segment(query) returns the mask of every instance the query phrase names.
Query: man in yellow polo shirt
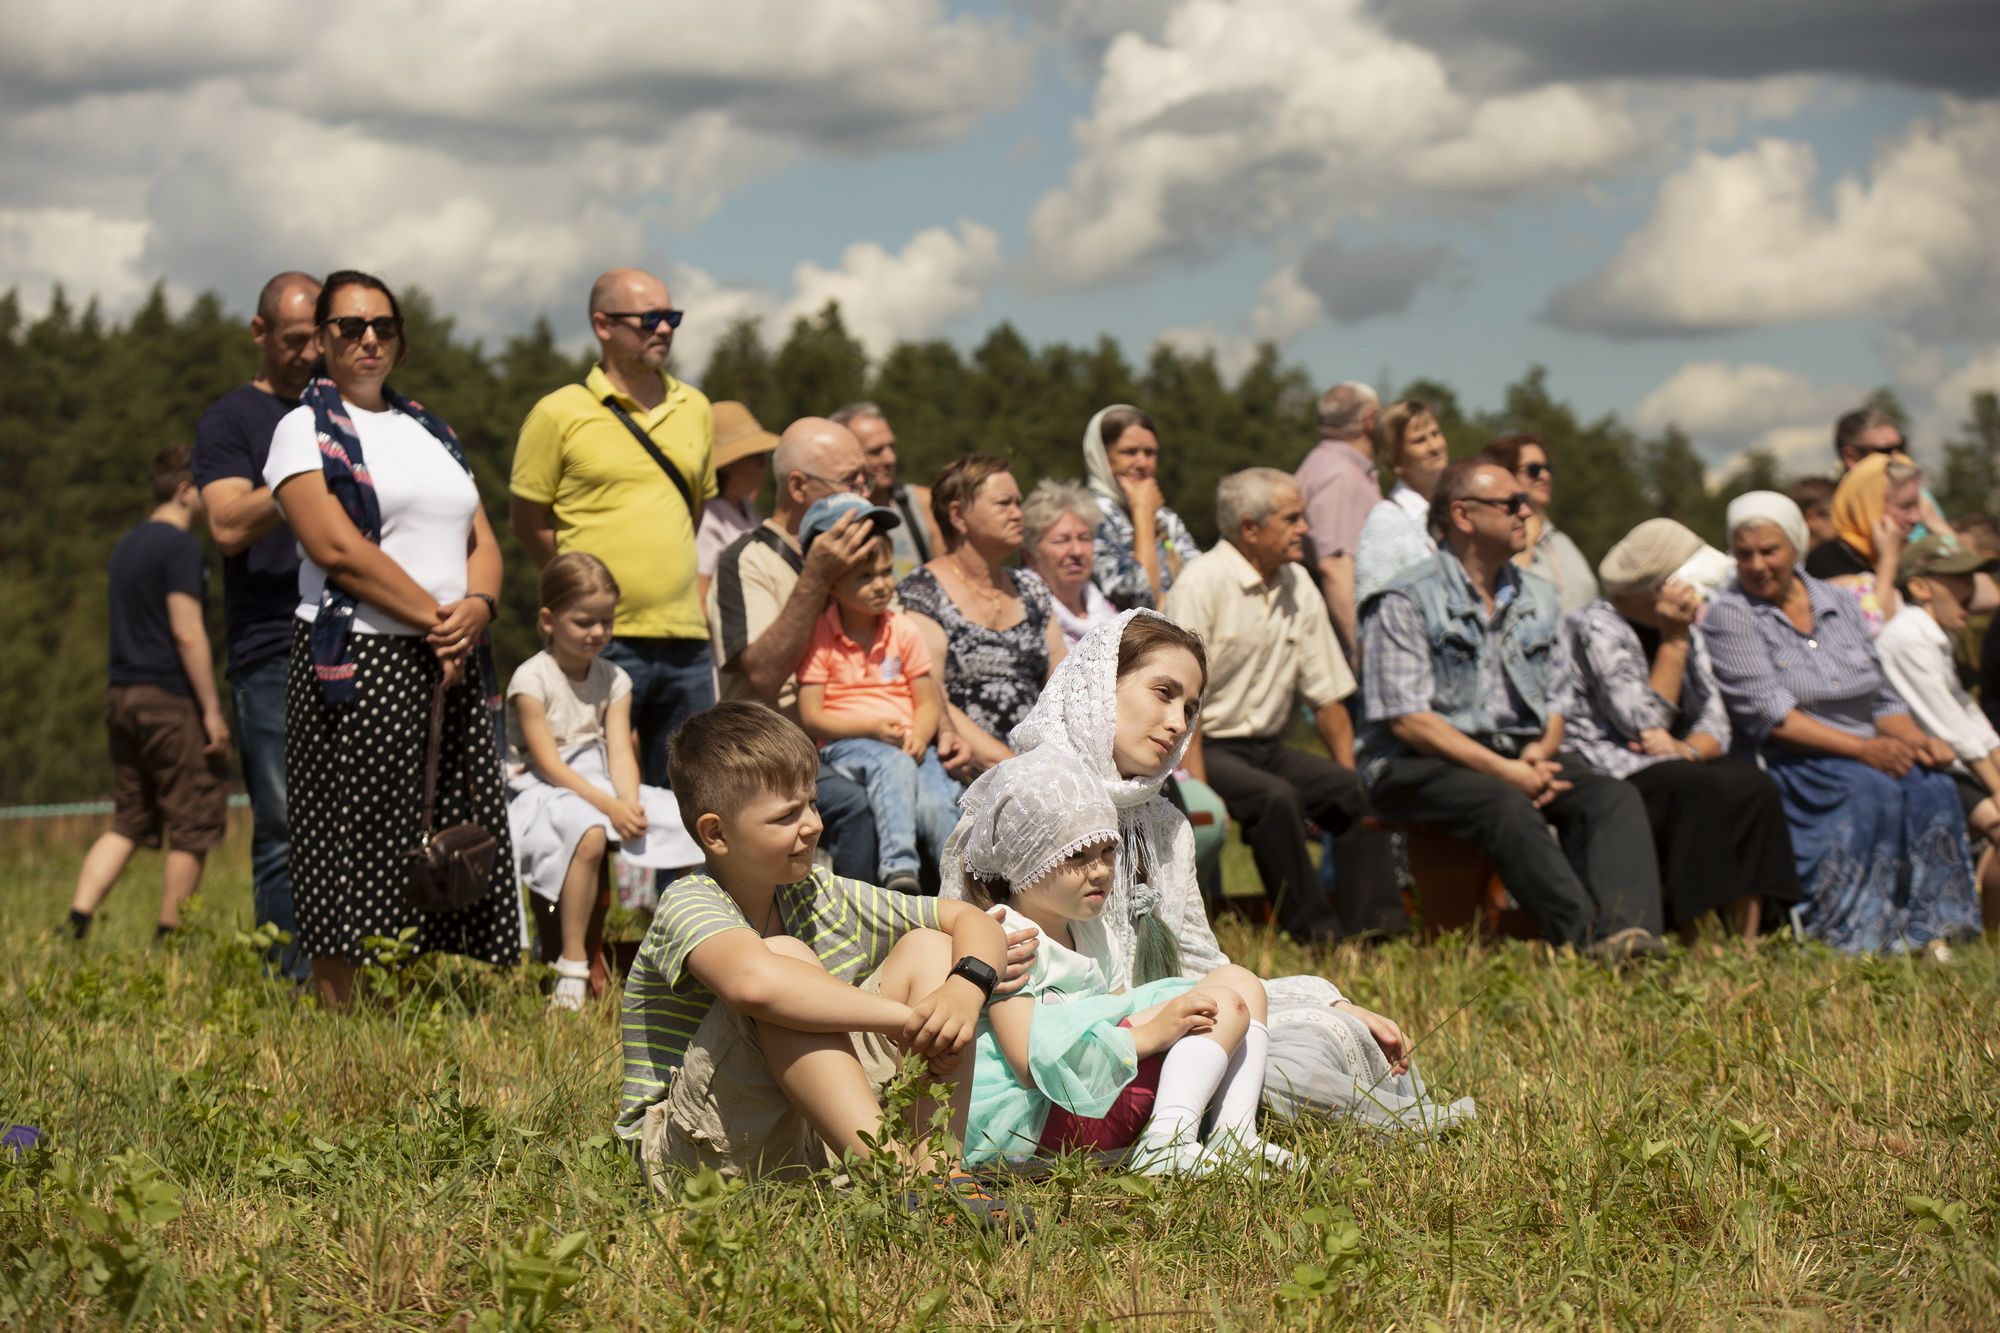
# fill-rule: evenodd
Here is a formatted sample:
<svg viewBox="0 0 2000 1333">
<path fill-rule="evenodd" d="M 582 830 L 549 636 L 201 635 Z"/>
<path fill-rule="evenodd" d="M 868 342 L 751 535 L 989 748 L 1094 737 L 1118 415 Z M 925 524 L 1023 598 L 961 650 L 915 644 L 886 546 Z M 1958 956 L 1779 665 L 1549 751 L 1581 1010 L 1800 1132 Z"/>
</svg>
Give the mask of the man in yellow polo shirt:
<svg viewBox="0 0 2000 1333">
<path fill-rule="evenodd" d="M 700 391 L 665 373 L 679 312 L 660 278 L 638 269 L 613 269 L 598 278 L 590 291 L 590 320 L 602 357 L 582 384 L 567 385 L 547 395 L 530 411 L 521 430 L 511 474 L 510 525 L 539 568 L 562 552 L 585 551 L 606 562 L 621 589 L 612 645 L 603 654 L 632 677 L 632 719 L 639 733 L 644 782 L 667 787 L 667 739 L 688 716 L 715 702 L 706 616 L 697 595 L 695 540 L 701 503 L 715 494 L 710 402 Z"/>
</svg>

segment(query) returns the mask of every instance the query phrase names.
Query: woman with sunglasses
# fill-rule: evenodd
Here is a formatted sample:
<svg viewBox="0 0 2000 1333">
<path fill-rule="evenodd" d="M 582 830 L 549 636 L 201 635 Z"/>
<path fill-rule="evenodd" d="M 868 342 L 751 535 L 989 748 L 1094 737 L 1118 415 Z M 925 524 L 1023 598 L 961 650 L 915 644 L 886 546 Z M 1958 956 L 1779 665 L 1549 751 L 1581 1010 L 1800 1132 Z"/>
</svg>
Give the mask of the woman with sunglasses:
<svg viewBox="0 0 2000 1333">
<path fill-rule="evenodd" d="M 491 666 L 483 644 L 501 586 L 501 558 L 462 449 L 447 423 L 385 382 L 408 352 L 399 305 L 386 283 L 362 272 L 340 271 L 326 278 L 315 312 L 320 363 L 299 407 L 279 421 L 264 474 L 304 553 L 287 700 L 286 774 L 299 948 L 309 957 L 321 1001 L 344 1008 L 371 935 L 393 939 L 412 926 L 419 950 L 446 950 L 502 965 L 519 959 L 517 904 L 494 725 L 486 703 Z M 407 902 L 410 851 L 418 846 L 434 694 L 441 682 L 444 699 L 432 828 L 477 822 L 499 843 L 484 895 L 460 911 L 420 913 Z"/>
<path fill-rule="evenodd" d="M 1599 596 L 1599 585 L 1590 565 L 1572 540 L 1559 530 L 1548 515 L 1553 498 L 1554 468 L 1544 443 L 1535 435 L 1518 433 L 1500 436 L 1487 445 L 1486 456 L 1512 472 L 1534 508 L 1529 521 L 1529 547 L 1514 562 L 1519 566 L 1543 578 L 1555 586 L 1564 614 L 1586 607 Z"/>
</svg>

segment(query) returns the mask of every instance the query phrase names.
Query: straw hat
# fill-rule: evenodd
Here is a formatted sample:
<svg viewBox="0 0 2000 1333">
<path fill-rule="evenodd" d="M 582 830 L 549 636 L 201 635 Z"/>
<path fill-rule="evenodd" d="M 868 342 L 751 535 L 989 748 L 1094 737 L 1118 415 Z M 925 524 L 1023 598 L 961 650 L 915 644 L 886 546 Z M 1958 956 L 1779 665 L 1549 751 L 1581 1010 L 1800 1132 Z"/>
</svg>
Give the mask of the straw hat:
<svg viewBox="0 0 2000 1333">
<path fill-rule="evenodd" d="M 713 404 L 713 467 L 718 471 L 731 464 L 751 456 L 774 451 L 780 441 L 778 436 L 763 429 L 745 405 L 739 402 L 725 400 Z"/>
</svg>

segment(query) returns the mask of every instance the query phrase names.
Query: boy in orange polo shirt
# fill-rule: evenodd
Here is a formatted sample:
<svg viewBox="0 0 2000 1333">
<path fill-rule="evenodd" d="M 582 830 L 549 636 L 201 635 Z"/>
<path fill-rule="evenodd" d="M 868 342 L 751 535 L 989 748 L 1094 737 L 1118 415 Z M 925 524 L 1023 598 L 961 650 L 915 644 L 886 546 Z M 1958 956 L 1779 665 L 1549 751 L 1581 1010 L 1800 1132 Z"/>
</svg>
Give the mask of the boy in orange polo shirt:
<svg viewBox="0 0 2000 1333">
<path fill-rule="evenodd" d="M 800 720 L 830 768 L 865 787 L 878 829 L 878 873 L 885 888 L 918 893 L 919 842 L 935 864 L 958 818 L 959 785 L 946 774 L 933 747 L 942 704 L 928 651 L 908 618 L 894 608 L 893 554 L 886 532 L 900 524 L 899 514 L 846 492 L 815 501 L 800 522 L 802 550 L 847 513 L 861 510 L 878 534 L 863 562 L 833 585 L 830 604 L 813 631 L 797 672 Z"/>
</svg>

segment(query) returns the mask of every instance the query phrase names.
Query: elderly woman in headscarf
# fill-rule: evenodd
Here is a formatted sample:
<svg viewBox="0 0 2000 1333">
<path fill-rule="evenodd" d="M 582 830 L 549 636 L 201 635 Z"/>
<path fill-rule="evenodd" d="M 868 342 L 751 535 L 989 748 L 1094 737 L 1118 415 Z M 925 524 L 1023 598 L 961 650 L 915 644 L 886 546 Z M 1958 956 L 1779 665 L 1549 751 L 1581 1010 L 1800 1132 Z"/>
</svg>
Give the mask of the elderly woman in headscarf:
<svg viewBox="0 0 2000 1333">
<path fill-rule="evenodd" d="M 1899 609 L 1898 562 L 1902 547 L 1922 519 L 1921 472 L 1905 455 L 1876 453 L 1869 456 L 1845 473 L 1834 493 L 1830 509 L 1836 537 L 1811 550 L 1804 560 L 1806 573 L 1849 591 L 1858 602 L 1872 638 Z"/>
<path fill-rule="evenodd" d="M 1181 976 L 1200 977 L 1229 962 L 1213 934 L 1196 881 L 1193 835 L 1186 818 L 1161 793 L 1161 786 L 1185 755 L 1208 677 L 1202 640 L 1157 613 L 1139 609 L 1093 627 L 1052 676 L 1037 705 L 1010 738 L 1017 752 L 1053 745 L 1078 756 L 1099 779 L 1118 811 L 1121 847 L 1102 922 L 1114 971 L 1113 988 L 1128 985 L 1163 934 L 1172 940 Z M 1434 1102 L 1408 1059 L 1409 1043 L 1394 1021 L 1356 1006 L 1324 977 L 1295 976 L 1268 980 L 1270 1046 L 1264 1094 L 1266 1106 L 1284 1115 L 1311 1113 L 1349 1117 L 1377 1129 L 1434 1129 L 1474 1115 L 1470 1099 L 1444 1105 Z M 956 833 L 943 858 L 944 895 L 958 896 L 963 864 Z"/>
<path fill-rule="evenodd" d="M 1553 691 L 1549 710 L 1564 717 L 1567 744 L 1598 770 L 1631 783 L 1644 799 L 1660 865 L 1669 923 L 1685 929 L 1712 910 L 1746 938 L 1757 934 L 1765 898 L 1787 907 L 1801 898 L 1779 790 L 1755 765 L 1726 757 L 1731 737 L 1728 717 L 1703 638 L 1695 623 L 1704 595 L 1679 574 L 1708 550 L 1696 534 L 1672 519 L 1655 518 L 1639 525 L 1607 553 L 1598 570 L 1603 596 L 1565 617 L 1562 632 L 1568 669 Z"/>
<path fill-rule="evenodd" d="M 1179 516 L 1167 506 L 1157 480 L 1159 441 L 1153 419 L 1135 406 L 1119 404 L 1098 411 L 1087 425 L 1082 444 L 1088 484 L 1103 515 L 1097 529 L 1094 568 L 1096 585 L 1118 610 L 1160 606 L 1180 567 L 1201 553 Z"/>
<path fill-rule="evenodd" d="M 1757 491 L 1732 500 L 1725 523 L 1739 581 L 1713 596 L 1703 630 L 1728 713 L 1736 753 L 1759 756 L 1782 795 L 1805 899 L 1794 915 L 1805 931 L 1844 951 L 1865 952 L 1921 947 L 1944 959 L 1949 938 L 1979 931 L 1980 919 L 1961 807 L 1946 768 L 1953 758 L 1948 745 L 1925 736 L 1888 685 L 1861 613 L 1852 596 L 1797 568 L 1807 537 L 1804 519 L 1794 502 L 1775 492 Z"/>
</svg>

